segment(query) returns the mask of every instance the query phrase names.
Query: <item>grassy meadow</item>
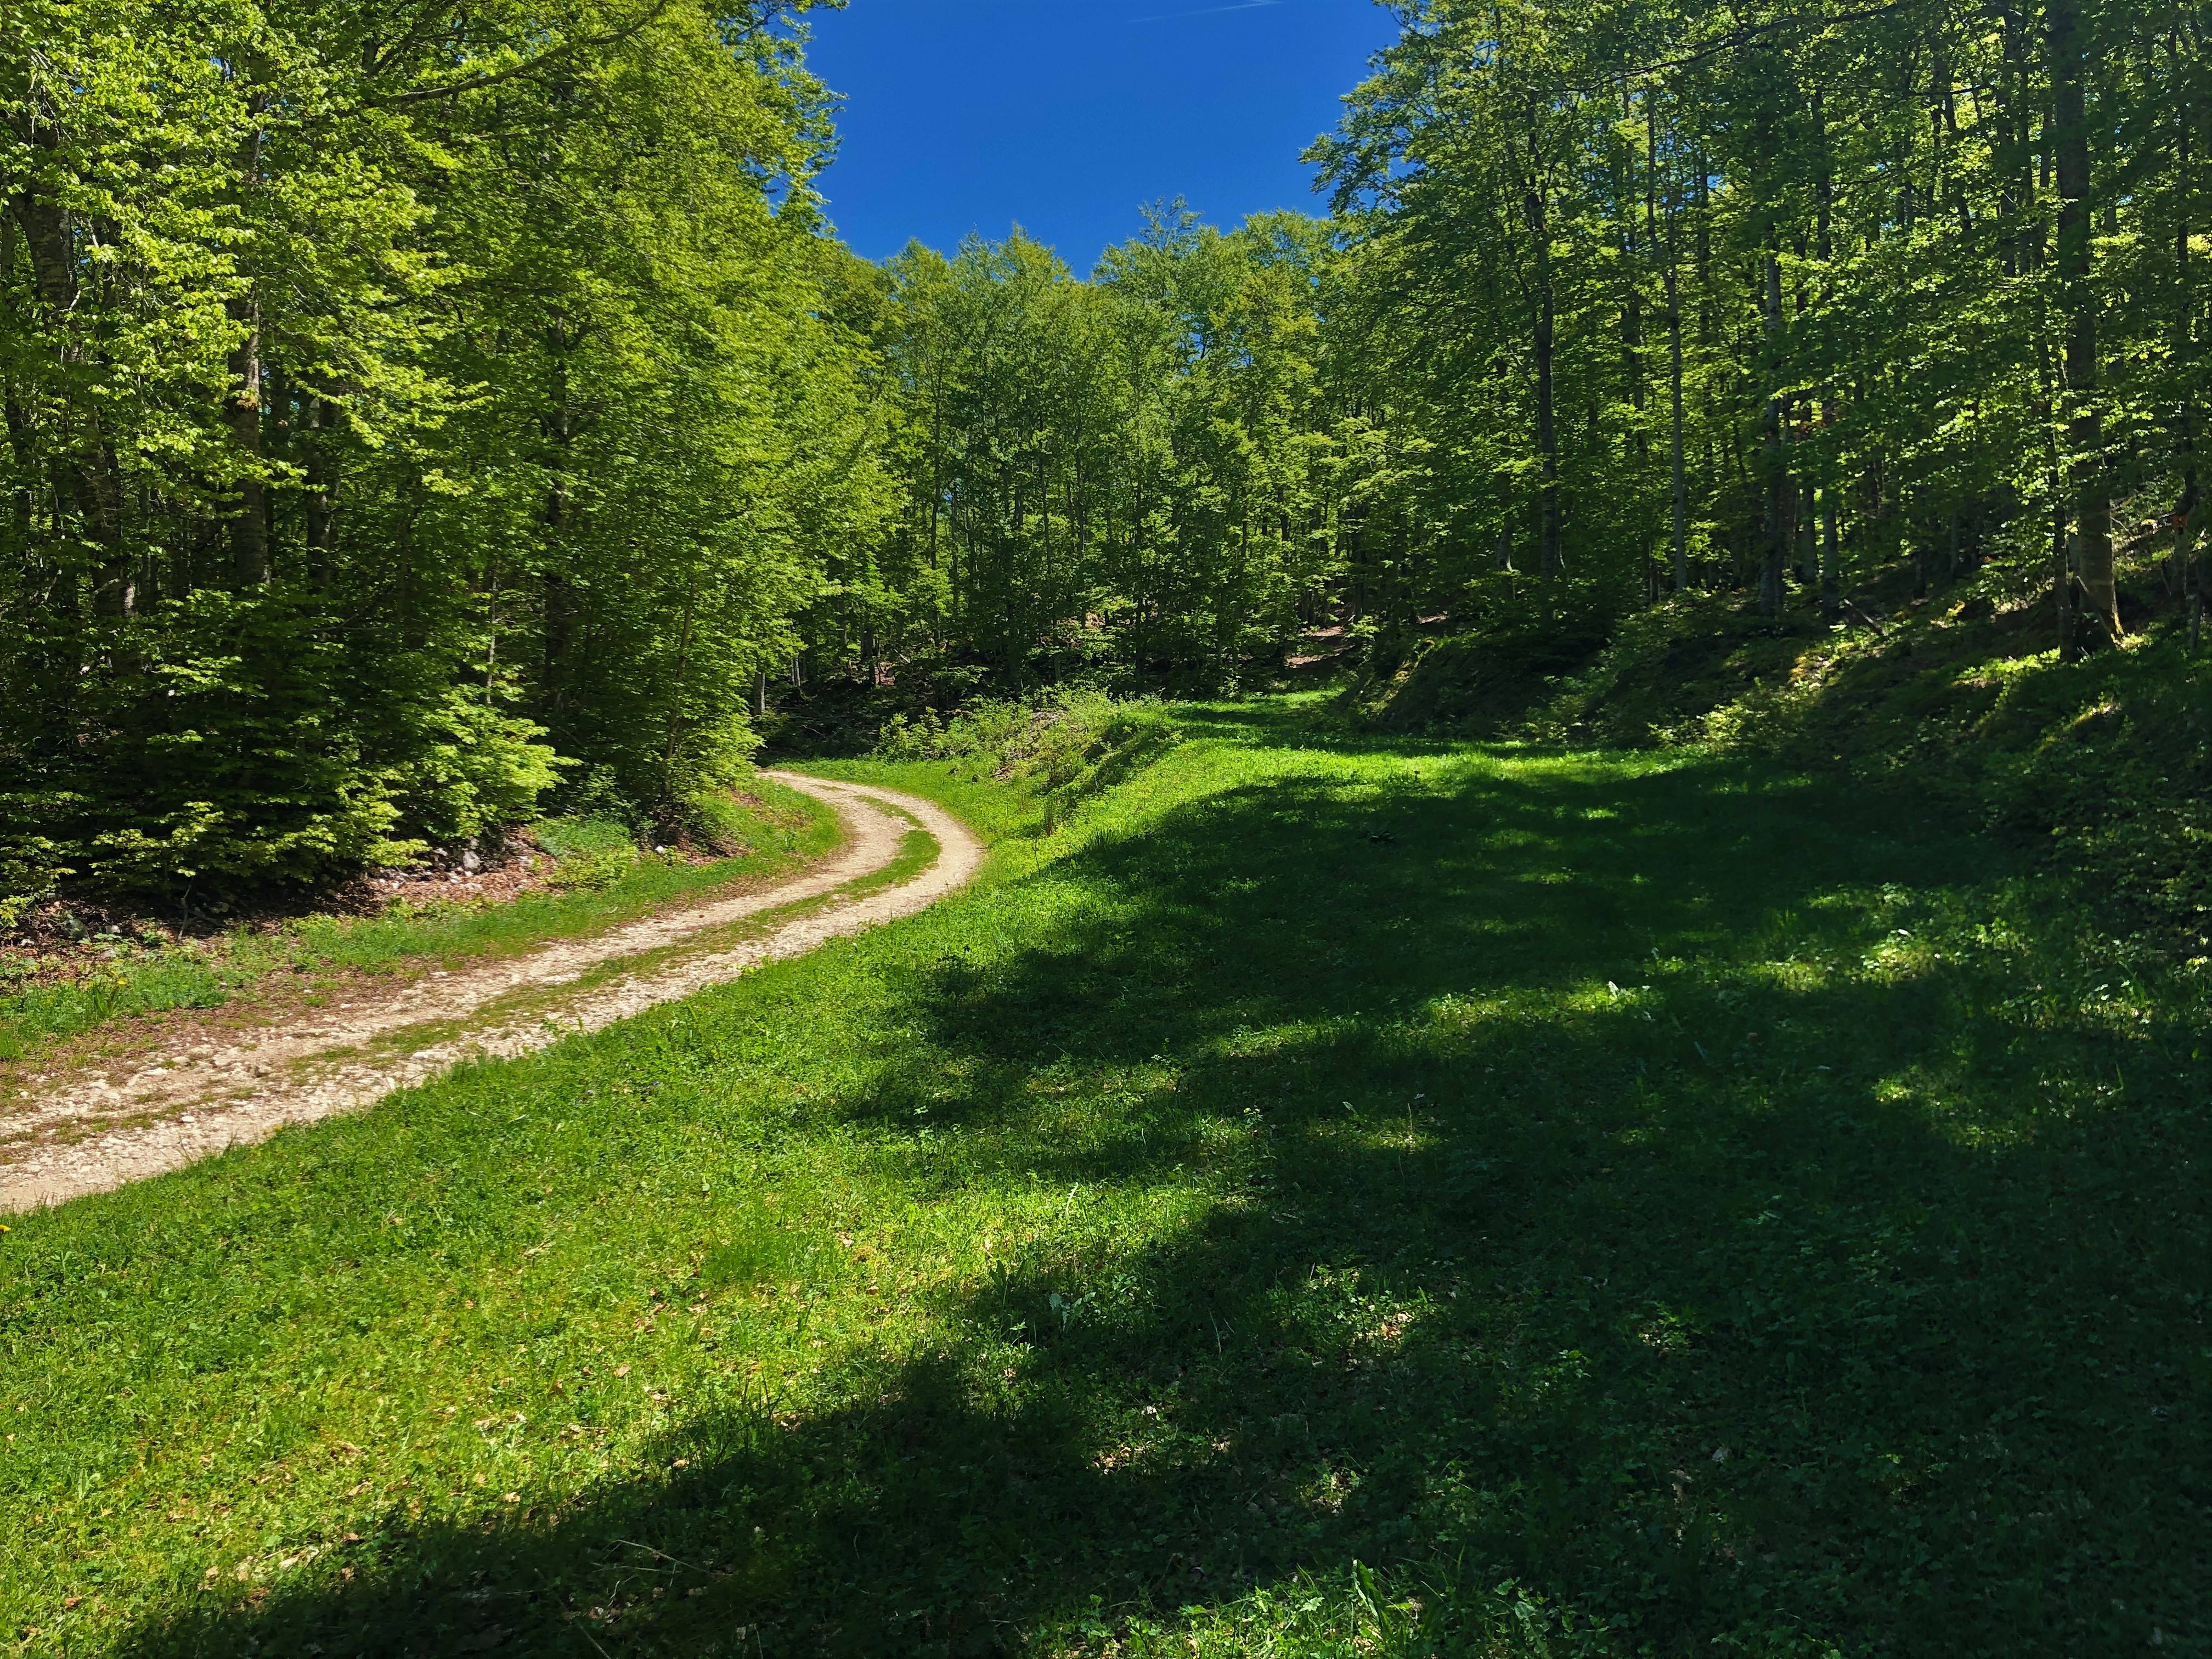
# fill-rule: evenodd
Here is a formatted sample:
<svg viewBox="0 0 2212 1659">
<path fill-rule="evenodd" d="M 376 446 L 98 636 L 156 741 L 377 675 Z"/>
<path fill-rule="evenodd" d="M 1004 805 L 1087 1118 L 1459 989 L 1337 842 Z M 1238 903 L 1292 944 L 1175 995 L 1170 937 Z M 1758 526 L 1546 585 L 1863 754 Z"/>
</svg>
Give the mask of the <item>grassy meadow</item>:
<svg viewBox="0 0 2212 1659">
<path fill-rule="evenodd" d="M 1032 797 L 969 762 L 823 765 L 937 797 L 994 841 L 983 879 L 930 912 L 518 1062 L 492 1065 L 173 1176 L 18 1220 L 0 1247 L 0 1650 L 155 1659 L 244 1655 L 2084 1655 L 2212 1652 L 2204 982 L 2112 943 L 2087 899 L 2051 885 L 2021 852 L 1917 802 L 1739 757 L 1499 749 L 1330 734 L 1280 701 L 1180 708 L 1184 742 L 1046 829 Z"/>
</svg>

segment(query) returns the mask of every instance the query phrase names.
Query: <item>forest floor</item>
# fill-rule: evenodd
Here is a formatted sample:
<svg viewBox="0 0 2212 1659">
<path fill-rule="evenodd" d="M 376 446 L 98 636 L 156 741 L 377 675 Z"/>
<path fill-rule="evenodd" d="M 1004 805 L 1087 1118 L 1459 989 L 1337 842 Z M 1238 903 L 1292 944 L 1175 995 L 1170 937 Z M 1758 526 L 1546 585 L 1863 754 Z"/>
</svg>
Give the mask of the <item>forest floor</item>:
<svg viewBox="0 0 2212 1659">
<path fill-rule="evenodd" d="M 0 1113 L 0 1214 L 111 1188 L 266 1136 L 282 1126 L 358 1108 L 471 1060 L 512 1057 L 696 991 L 757 964 L 923 907 L 972 877 L 981 849 L 963 825 L 929 802 L 772 773 L 775 781 L 830 805 L 845 829 L 843 845 L 805 873 L 755 890 L 665 911 L 610 929 L 400 981 L 362 976 L 321 1006 L 209 1010 L 114 1042 L 21 1066 Z"/>
<path fill-rule="evenodd" d="M 180 1170 L 18 1218 L 0 1245 L 0 1634 L 41 1656 L 856 1655 L 1321 1656 L 1752 1654 L 1810 1659 L 2212 1653 L 2205 981 L 2189 969 L 2117 961 L 2105 894 L 2051 878 L 2039 847 L 1935 803 L 1756 756 L 1486 746 L 1329 730 L 1297 698 L 1178 708 L 1184 742 L 1047 829 L 1034 798 L 972 761 L 812 769 L 934 799 L 993 843 L 977 882 L 923 912 L 516 1060 L 483 1064 Z"/>
</svg>

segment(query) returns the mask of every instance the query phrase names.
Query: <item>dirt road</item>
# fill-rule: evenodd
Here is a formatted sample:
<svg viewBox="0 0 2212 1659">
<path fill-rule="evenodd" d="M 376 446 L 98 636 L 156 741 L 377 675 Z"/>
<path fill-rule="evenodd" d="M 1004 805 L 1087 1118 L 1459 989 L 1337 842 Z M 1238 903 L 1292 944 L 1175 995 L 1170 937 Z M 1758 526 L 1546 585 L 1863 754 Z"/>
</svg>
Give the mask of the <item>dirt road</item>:
<svg viewBox="0 0 2212 1659">
<path fill-rule="evenodd" d="M 556 942 L 531 953 L 423 978 L 380 998 L 366 992 L 311 1020 L 237 1033 L 235 1041 L 134 1055 L 129 1076 L 75 1073 L 0 1108 L 0 1213 L 14 1212 L 114 1188 L 267 1136 L 282 1126 L 367 1106 L 394 1090 L 422 1084 L 466 1060 L 520 1055 L 739 975 L 750 968 L 922 909 L 972 878 L 983 851 L 973 834 L 936 805 L 896 791 L 833 782 L 780 771 L 766 775 L 835 806 L 849 833 L 839 853 L 809 873 L 769 890 L 638 921 L 590 938 Z M 939 844 L 933 864 L 890 885 L 871 885 L 866 879 L 895 862 L 917 822 Z M 746 921 L 795 905 L 801 910 L 732 940 Z"/>
</svg>

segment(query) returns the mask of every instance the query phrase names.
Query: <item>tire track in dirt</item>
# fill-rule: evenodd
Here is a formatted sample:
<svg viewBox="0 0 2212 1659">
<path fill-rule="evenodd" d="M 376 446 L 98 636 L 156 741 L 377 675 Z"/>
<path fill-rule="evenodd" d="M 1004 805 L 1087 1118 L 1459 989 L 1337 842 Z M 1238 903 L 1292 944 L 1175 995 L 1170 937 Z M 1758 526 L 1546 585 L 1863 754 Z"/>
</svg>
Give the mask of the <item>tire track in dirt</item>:
<svg viewBox="0 0 2212 1659">
<path fill-rule="evenodd" d="M 849 839 L 826 864 L 769 890 L 641 921 L 586 939 L 557 941 L 527 954 L 422 979 L 374 1001 L 357 1000 L 330 1018 L 250 1031 L 240 1041 L 139 1055 L 128 1078 L 79 1073 L 0 1107 L 0 1213 L 20 1212 L 177 1169 L 233 1146 L 260 1141 L 284 1125 L 365 1108 L 394 1091 L 422 1084 L 466 1061 L 524 1054 L 738 976 L 749 969 L 919 911 L 973 878 L 984 849 L 965 826 L 933 803 L 896 791 L 773 771 L 765 775 L 831 805 L 846 823 Z M 890 886 L 844 893 L 897 860 L 914 823 L 884 810 L 884 803 L 911 817 L 938 842 L 938 856 L 927 868 Z M 724 948 L 697 948 L 701 935 L 813 899 L 823 902 Z M 611 975 L 563 992 L 587 973 L 611 969 Z M 653 957 L 626 973 L 620 963 Z"/>
</svg>

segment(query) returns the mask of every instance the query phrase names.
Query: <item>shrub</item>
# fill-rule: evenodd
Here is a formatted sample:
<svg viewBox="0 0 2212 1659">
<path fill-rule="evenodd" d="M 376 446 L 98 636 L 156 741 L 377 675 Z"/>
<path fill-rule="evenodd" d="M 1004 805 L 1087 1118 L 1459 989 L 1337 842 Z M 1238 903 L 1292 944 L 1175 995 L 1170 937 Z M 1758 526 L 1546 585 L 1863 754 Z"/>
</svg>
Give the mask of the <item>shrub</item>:
<svg viewBox="0 0 2212 1659">
<path fill-rule="evenodd" d="M 876 758 L 896 761 L 940 759 L 970 762 L 1000 779 L 1030 781 L 1039 792 L 1074 799 L 1116 781 L 1164 752 L 1181 735 L 1159 702 L 1150 698 L 1119 701 L 1092 689 L 1059 689 L 1034 702 L 988 700 L 971 704 L 946 722 L 929 710 L 916 722 L 899 715 L 884 726 L 873 751 Z"/>
<path fill-rule="evenodd" d="M 616 818 L 601 816 L 573 816 L 545 819 L 531 827 L 532 838 L 557 862 L 550 884 L 558 888 L 599 888 L 619 879 L 636 866 L 643 855 L 629 826 Z"/>
</svg>

